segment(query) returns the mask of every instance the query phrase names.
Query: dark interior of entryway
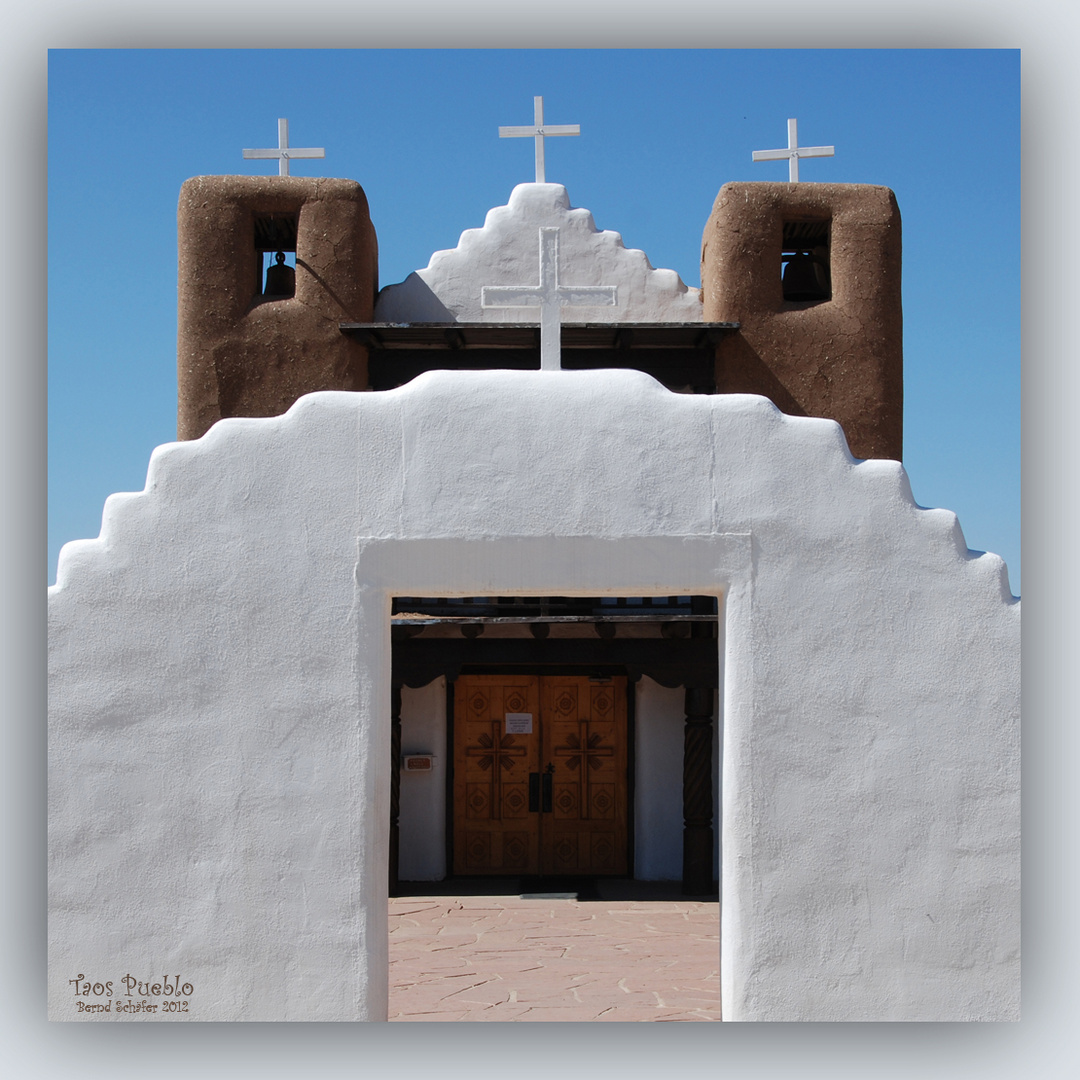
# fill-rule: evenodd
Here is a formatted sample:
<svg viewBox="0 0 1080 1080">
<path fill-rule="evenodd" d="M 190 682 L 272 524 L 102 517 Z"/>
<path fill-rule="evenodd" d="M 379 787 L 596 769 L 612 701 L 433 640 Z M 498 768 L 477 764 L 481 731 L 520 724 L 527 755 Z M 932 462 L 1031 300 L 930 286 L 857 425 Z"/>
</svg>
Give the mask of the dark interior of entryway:
<svg viewBox="0 0 1080 1080">
<path fill-rule="evenodd" d="M 715 896 L 713 756 L 717 736 L 718 598 L 711 596 L 593 597 L 396 597 L 392 609 L 393 688 L 390 895 L 468 887 L 473 878 L 495 879 L 518 893 L 573 893 L 583 897 L 610 893 L 618 881 L 623 891 L 654 892 L 661 883 L 634 881 L 635 685 L 643 676 L 682 693 L 682 896 Z M 445 771 L 445 880 L 410 883 L 400 876 L 399 821 L 402 771 L 438 767 Z M 424 745 L 424 754 L 402 754 L 401 690 L 445 679 L 446 746 Z"/>
</svg>

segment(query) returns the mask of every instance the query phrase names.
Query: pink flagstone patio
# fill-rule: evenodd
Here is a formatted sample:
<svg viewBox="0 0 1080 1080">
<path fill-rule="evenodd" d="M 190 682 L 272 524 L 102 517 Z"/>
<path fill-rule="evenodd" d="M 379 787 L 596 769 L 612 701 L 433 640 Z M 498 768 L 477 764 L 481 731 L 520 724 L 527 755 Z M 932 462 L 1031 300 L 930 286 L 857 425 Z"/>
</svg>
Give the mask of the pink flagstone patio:
<svg viewBox="0 0 1080 1080">
<path fill-rule="evenodd" d="M 390 900 L 390 1021 L 712 1021 L 721 1019 L 719 984 L 719 903 L 702 900 L 524 898 L 514 895 L 396 897 Z"/>
</svg>

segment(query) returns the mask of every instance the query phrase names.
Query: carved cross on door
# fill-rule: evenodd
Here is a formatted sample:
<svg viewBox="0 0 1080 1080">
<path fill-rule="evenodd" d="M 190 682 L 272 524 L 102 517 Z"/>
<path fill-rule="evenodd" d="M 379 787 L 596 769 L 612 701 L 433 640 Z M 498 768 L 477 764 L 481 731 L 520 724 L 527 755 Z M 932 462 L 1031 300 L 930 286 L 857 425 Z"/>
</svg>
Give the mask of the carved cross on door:
<svg viewBox="0 0 1080 1080">
<path fill-rule="evenodd" d="M 527 752 L 524 747 L 515 745 L 513 735 L 504 735 L 498 739 L 487 733 L 481 733 L 478 737 L 479 746 L 466 747 L 466 756 L 478 757 L 478 765 L 485 770 L 490 768 L 511 770 L 513 765 L 512 757 L 523 755 Z"/>
<path fill-rule="evenodd" d="M 584 762 L 587 767 L 595 769 L 602 767 L 601 757 L 610 757 L 615 752 L 611 746 L 602 746 L 602 737 L 595 733 L 588 736 L 583 746 L 578 736 L 572 734 L 568 735 L 566 745 L 555 749 L 554 753 L 558 756 L 565 757 L 568 769 L 576 770 Z"/>
</svg>

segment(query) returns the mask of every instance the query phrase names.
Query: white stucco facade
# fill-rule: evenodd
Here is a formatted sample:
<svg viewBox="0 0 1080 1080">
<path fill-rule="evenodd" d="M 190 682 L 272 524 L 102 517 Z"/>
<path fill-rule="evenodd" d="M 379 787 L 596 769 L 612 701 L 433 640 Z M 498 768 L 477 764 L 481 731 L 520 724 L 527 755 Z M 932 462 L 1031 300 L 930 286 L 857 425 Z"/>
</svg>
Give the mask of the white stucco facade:
<svg viewBox="0 0 1080 1080">
<path fill-rule="evenodd" d="M 954 514 L 917 508 L 898 462 L 852 460 L 836 423 L 784 416 L 763 398 L 672 394 L 640 372 L 430 372 L 395 392 L 306 396 L 281 418 L 220 421 L 204 438 L 155 450 L 144 492 L 109 498 L 99 538 L 65 546 L 50 599 L 50 1017 L 80 1020 L 70 979 L 154 981 L 167 974 L 192 986 L 186 1015 L 109 1014 L 106 1019 L 275 1020 L 383 1020 L 386 1011 L 391 596 L 396 595 L 718 595 L 722 761 L 722 998 L 726 1020 L 1009 1020 L 1019 1016 L 1019 608 L 999 558 L 968 551 Z"/>
<path fill-rule="evenodd" d="M 561 185 L 532 183 L 515 186 L 507 205 L 488 210 L 483 228 L 465 230 L 456 248 L 433 253 L 427 267 L 411 274 L 404 282 L 384 288 L 376 301 L 375 321 L 396 323 L 437 322 L 536 323 L 537 308 L 484 307 L 481 303 L 482 288 L 493 286 L 526 286 L 538 284 L 539 228 L 558 228 L 559 282 L 566 286 L 616 286 L 618 294 L 617 305 L 575 306 L 564 309 L 563 321 L 576 323 L 651 322 L 695 323 L 703 320 L 700 290 L 687 287 L 674 270 L 652 268 L 643 250 L 625 248 L 619 232 L 598 230 L 588 209 L 572 208 L 566 188 Z"/>
</svg>

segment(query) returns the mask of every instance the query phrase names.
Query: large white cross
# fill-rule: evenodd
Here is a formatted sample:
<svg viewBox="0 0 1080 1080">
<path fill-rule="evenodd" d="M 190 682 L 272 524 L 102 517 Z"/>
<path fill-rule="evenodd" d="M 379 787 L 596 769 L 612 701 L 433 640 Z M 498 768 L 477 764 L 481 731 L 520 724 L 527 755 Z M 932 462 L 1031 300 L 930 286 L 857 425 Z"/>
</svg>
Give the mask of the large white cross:
<svg viewBox="0 0 1080 1080">
<path fill-rule="evenodd" d="M 789 159 L 789 182 L 794 183 L 799 182 L 799 158 L 834 156 L 834 146 L 810 147 L 798 147 L 797 119 L 788 119 L 788 149 L 752 151 L 752 162 Z"/>
<path fill-rule="evenodd" d="M 278 147 L 270 149 L 243 149 L 243 159 L 277 159 L 279 164 L 279 176 L 290 176 L 289 165 L 290 159 L 313 158 L 325 158 L 325 148 L 297 148 L 289 147 L 288 140 L 288 119 L 278 118 Z"/>
<path fill-rule="evenodd" d="M 566 286 L 558 284 L 558 242 L 559 228 L 542 226 L 539 230 L 539 286 L 490 286 L 481 288 L 481 307 L 540 307 L 541 351 L 541 370 L 561 370 L 561 308 L 565 306 L 617 306 L 617 286 Z"/>
<path fill-rule="evenodd" d="M 534 126 L 499 126 L 499 137 L 535 137 L 535 157 L 536 183 L 545 183 L 544 140 L 545 136 L 567 136 L 580 134 L 580 125 L 554 125 L 544 126 L 543 115 L 543 96 L 536 96 L 534 100 Z"/>
</svg>

